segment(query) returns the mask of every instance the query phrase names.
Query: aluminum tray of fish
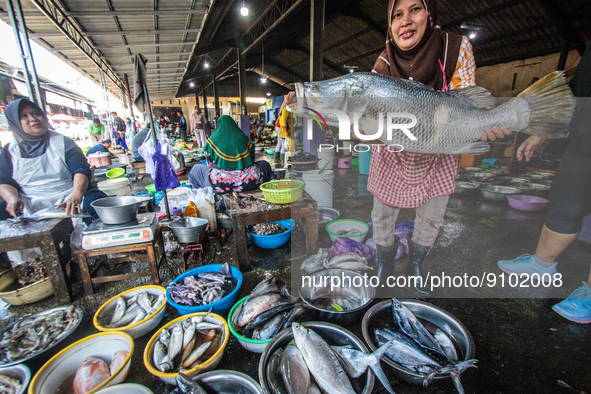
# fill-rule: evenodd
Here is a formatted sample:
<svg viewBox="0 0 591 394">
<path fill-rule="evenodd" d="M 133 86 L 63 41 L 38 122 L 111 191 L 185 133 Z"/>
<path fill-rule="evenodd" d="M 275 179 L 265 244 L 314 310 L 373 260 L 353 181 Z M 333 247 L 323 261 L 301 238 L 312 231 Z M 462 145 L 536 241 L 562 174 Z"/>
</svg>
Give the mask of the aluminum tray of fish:
<svg viewBox="0 0 591 394">
<path fill-rule="evenodd" d="M 37 356 L 61 342 L 77 328 L 82 320 L 83 314 L 82 310 L 72 305 L 69 306 L 57 307 L 28 316 L 9 326 L 0 333 L 0 366 L 9 366 L 24 362 Z"/>
<path fill-rule="evenodd" d="M 224 339 L 223 336 L 224 331 L 223 326 L 220 321 L 206 314 L 189 318 L 181 321 L 167 328 L 162 330 L 159 339 L 154 346 L 153 359 L 153 363 L 161 372 L 168 373 L 174 373 L 180 371 L 193 369 L 212 356 L 219 348 Z"/>
<path fill-rule="evenodd" d="M 267 274 L 264 280 L 259 283 L 252 291 L 248 298 L 233 312 L 231 324 L 240 334 L 248 338 L 259 340 L 265 340 L 271 338 L 281 330 L 288 327 L 294 322 L 302 318 L 306 310 L 305 305 L 289 294 L 286 288 L 286 282 L 280 278 Z"/>
<path fill-rule="evenodd" d="M 170 295 L 173 301 L 181 305 L 194 306 L 206 305 L 217 301 L 233 291 L 237 285 L 237 281 L 233 278 L 228 262 L 221 267 L 220 273 L 212 272 L 207 272 L 201 273 L 196 276 L 189 276 L 183 279 L 183 284 L 171 283 L 169 286 Z"/>
<path fill-rule="evenodd" d="M 126 299 L 122 296 L 118 297 L 115 304 L 115 308 L 99 317 L 98 322 L 100 326 L 107 328 L 118 328 L 137 323 L 152 315 L 161 307 L 165 300 L 164 293 L 157 297 L 149 295 L 147 291 L 144 291 Z"/>
</svg>

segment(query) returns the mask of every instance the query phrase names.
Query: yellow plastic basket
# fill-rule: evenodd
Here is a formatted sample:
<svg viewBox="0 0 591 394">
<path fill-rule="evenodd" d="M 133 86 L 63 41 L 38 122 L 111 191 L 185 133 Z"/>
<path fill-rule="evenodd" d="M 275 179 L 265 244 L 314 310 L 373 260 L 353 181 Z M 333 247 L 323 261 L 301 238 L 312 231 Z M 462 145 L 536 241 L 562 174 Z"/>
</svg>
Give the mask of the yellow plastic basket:
<svg viewBox="0 0 591 394">
<path fill-rule="evenodd" d="M 267 201 L 274 204 L 288 204 L 299 200 L 302 196 L 305 183 L 303 181 L 295 180 L 273 180 L 265 183 L 260 186 L 264 196 Z"/>
</svg>

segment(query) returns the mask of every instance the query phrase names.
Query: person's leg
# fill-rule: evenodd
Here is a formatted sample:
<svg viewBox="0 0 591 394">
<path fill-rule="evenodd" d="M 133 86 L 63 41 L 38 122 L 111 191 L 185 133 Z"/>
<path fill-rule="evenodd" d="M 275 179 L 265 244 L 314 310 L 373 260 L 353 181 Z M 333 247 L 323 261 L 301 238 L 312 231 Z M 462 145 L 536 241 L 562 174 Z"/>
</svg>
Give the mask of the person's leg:
<svg viewBox="0 0 591 394">
<path fill-rule="evenodd" d="M 194 188 L 213 187 L 211 181 L 208 174 L 212 171 L 212 167 L 206 165 L 200 164 L 195 164 L 192 168 L 188 176 L 190 182 Z"/>
<path fill-rule="evenodd" d="M 576 137 L 569 145 L 562 160 L 551 188 L 549 207 L 544 226 L 534 255 L 524 254 L 512 260 L 500 260 L 498 264 L 499 268 L 506 273 L 523 274 L 537 274 L 547 281 L 552 279 L 547 274 L 554 275 L 557 271 L 557 258 L 577 237 L 581 228 L 583 218 L 591 212 L 591 155 L 583 153 L 579 147 Z"/>
<path fill-rule="evenodd" d="M 439 232 L 440 228 L 443 224 L 449 196 L 446 195 L 434 198 L 416 209 L 415 226 L 412 237 L 409 241 L 409 255 L 406 266 L 406 272 L 408 276 L 417 277 L 413 287 L 416 294 L 420 296 L 427 296 L 431 294 L 424 282 L 424 271 L 422 267 L 424 261 L 435 241 Z"/>
<path fill-rule="evenodd" d="M 373 202 L 373 208 L 371 214 L 373 226 L 373 238 L 376 245 L 377 257 L 377 275 L 383 284 L 387 277 L 395 275 L 395 260 L 399 244 L 399 240 L 395 233 L 395 225 L 400 209 L 383 203 L 374 197 Z"/>
</svg>

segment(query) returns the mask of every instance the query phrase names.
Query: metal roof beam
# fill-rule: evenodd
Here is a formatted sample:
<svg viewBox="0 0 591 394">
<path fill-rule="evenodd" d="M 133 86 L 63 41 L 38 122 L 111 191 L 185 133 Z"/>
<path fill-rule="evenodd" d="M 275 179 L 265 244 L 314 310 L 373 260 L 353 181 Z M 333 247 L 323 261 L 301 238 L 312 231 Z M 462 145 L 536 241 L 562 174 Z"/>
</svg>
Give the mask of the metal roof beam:
<svg viewBox="0 0 591 394">
<path fill-rule="evenodd" d="M 510 8 L 525 2 L 525 0 L 512 0 L 483 10 L 451 21 L 442 25 L 442 30 L 446 30 L 461 24 L 461 23 L 496 13 L 505 9 Z"/>
<path fill-rule="evenodd" d="M 74 24 L 52 0 L 30 0 L 54 25 L 54 26 L 62 32 L 56 34 L 60 37 L 65 36 L 78 48 L 83 52 L 85 56 L 93 62 L 98 68 L 102 70 L 113 83 L 120 89 L 125 91 L 123 82 L 119 78 L 110 66 L 105 62 L 102 54 L 84 37 L 83 32 L 74 25 Z"/>
<path fill-rule="evenodd" d="M 197 33 L 201 30 L 198 28 L 190 28 L 188 29 L 148 29 L 144 30 L 100 31 L 88 31 L 80 32 L 80 35 L 85 37 L 92 36 L 98 37 L 105 36 L 138 35 L 172 34 L 193 33 Z M 64 35 L 57 32 L 47 32 L 43 33 L 35 33 L 29 34 L 33 38 L 40 38 L 61 37 Z M 52 0 L 42 0 L 40 1 L 48 2 Z M 39 0 L 30 0 L 36 3 Z"/>
<path fill-rule="evenodd" d="M 112 11 L 93 9 L 95 10 L 75 11 L 70 11 L 65 13 L 69 16 L 76 17 L 83 17 L 87 18 L 92 17 L 104 17 L 127 16 L 177 16 L 181 14 L 203 14 L 205 10 L 199 9 L 168 9 L 164 10 L 132 9 L 127 9 Z"/>
<path fill-rule="evenodd" d="M 180 46 L 189 45 L 193 45 L 192 41 L 179 42 L 175 41 L 173 42 L 146 43 L 137 44 L 131 43 L 125 44 L 120 44 L 121 47 L 128 47 L 132 49 L 136 48 L 151 47 L 160 47 L 171 46 L 182 45 Z M 72 48 L 71 46 L 51 45 L 50 46 L 52 50 L 68 50 Z"/>
</svg>

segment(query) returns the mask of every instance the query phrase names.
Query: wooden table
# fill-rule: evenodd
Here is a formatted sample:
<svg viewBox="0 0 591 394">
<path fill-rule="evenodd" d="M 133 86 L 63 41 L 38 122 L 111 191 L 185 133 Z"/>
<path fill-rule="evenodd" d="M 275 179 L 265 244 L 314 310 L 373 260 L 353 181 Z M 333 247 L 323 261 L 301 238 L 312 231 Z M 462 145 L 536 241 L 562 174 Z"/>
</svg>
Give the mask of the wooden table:
<svg viewBox="0 0 591 394">
<path fill-rule="evenodd" d="M 251 196 L 265 202 L 249 205 L 244 208 L 240 208 L 237 203 L 235 197 L 231 197 L 231 211 L 233 222 L 233 228 L 236 234 L 237 255 L 240 269 L 244 271 L 248 270 L 250 266 L 250 262 L 248 255 L 247 243 L 245 226 L 253 224 L 270 222 L 282 220 L 302 218 L 306 221 L 307 237 L 307 248 L 308 254 L 314 254 L 318 249 L 318 213 L 316 201 L 304 190 L 300 200 L 290 204 L 272 204 L 265 201 L 263 194 L 261 190 L 241 193 L 242 196 Z"/>
<path fill-rule="evenodd" d="M 71 293 L 68 284 L 65 268 L 71 257 L 70 244 L 70 238 L 73 228 L 71 219 L 54 219 L 45 221 L 12 223 L 5 221 L 0 221 L 0 253 L 37 247 L 41 249 L 43 256 L 43 260 L 53 287 L 55 296 L 60 304 L 67 304 L 71 302 Z"/>
<path fill-rule="evenodd" d="M 94 284 L 123 280 L 139 277 L 147 276 L 151 276 L 153 284 L 158 285 L 160 284 L 158 269 L 162 262 L 166 260 L 161 228 L 158 226 L 152 241 L 141 243 L 88 250 L 81 249 L 74 251 L 78 257 L 83 284 L 86 295 L 94 293 Z M 107 259 L 107 263 L 110 264 L 135 261 L 147 257 L 150 270 L 132 273 L 97 277 L 92 277 L 91 273 L 88 266 L 88 257 L 99 256 L 104 256 L 108 254 L 114 254 L 135 252 L 142 251 L 146 253 L 135 256 Z M 158 245 L 160 256 L 157 259 L 154 246 Z"/>
</svg>

